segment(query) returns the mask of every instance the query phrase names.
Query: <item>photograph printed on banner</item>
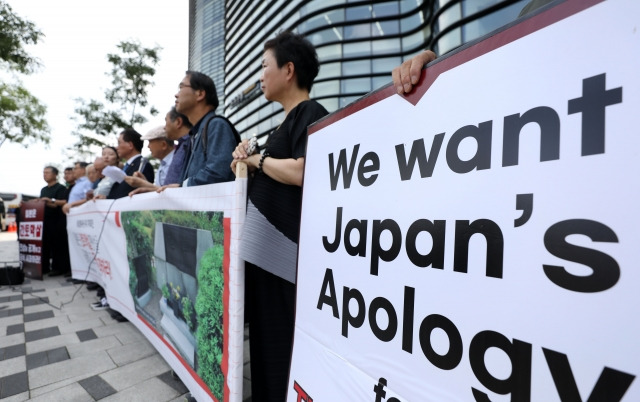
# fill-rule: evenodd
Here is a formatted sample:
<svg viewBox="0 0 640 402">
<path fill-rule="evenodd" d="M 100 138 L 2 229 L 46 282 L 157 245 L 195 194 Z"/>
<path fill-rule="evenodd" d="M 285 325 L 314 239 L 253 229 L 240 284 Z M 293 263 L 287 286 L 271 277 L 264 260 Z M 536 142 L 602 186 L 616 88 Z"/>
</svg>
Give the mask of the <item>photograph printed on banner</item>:
<svg viewBox="0 0 640 402">
<path fill-rule="evenodd" d="M 224 239 L 223 212 L 211 212 L 163 210 L 122 212 L 122 220 L 127 242 L 127 254 L 130 267 L 129 285 L 138 315 L 172 346 L 200 377 L 215 395 L 223 395 L 224 385 L 224 376 L 221 364 L 223 352 L 223 309 L 224 275 L 223 271 Z"/>
</svg>

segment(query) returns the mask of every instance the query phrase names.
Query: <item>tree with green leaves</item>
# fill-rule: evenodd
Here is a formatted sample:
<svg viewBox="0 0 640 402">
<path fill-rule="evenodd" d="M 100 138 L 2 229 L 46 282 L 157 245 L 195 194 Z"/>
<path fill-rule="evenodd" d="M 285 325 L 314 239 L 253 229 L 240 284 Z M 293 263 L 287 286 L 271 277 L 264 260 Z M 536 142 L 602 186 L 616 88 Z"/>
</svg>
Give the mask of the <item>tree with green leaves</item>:
<svg viewBox="0 0 640 402">
<path fill-rule="evenodd" d="M 79 138 L 77 142 L 72 148 L 72 152 L 84 155 L 93 155 L 96 147 L 101 147 L 115 142 L 116 135 L 123 129 L 145 123 L 148 119 L 141 113 L 146 110 L 151 116 L 157 116 L 158 110 L 148 105 L 148 88 L 154 84 L 151 79 L 156 73 L 155 67 L 159 61 L 160 47 L 146 48 L 136 41 L 124 41 L 116 45 L 118 52 L 108 54 L 107 59 L 112 66 L 111 71 L 105 74 L 111 77 L 112 87 L 106 90 L 104 96 L 105 102 L 92 99 L 88 101 L 81 98 L 75 100 L 77 105 L 74 118 L 77 123 L 77 129 L 72 133 Z"/>
<path fill-rule="evenodd" d="M 18 78 L 16 74 L 29 74 L 35 71 L 41 64 L 25 50 L 25 45 L 36 44 L 44 35 L 33 23 L 19 17 L 6 2 L 0 0 L 0 19 L 2 27 L 0 31 L 0 69 L 8 73 L 14 83 L 0 82 L 0 147 L 7 139 L 11 142 L 19 143 L 26 147 L 29 142 L 36 141 L 41 141 L 48 145 L 50 138 L 49 128 L 45 119 L 46 107 L 24 87 Z"/>
</svg>

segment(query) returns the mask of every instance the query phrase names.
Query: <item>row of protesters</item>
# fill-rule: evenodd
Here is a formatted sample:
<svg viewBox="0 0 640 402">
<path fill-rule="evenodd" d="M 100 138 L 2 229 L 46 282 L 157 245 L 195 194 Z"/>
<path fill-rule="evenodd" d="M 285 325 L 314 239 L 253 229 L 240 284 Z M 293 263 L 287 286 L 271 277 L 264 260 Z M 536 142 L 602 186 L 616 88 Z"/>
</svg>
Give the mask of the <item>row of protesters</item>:
<svg viewBox="0 0 640 402">
<path fill-rule="evenodd" d="M 232 159 L 231 154 L 239 140 L 239 136 L 231 123 L 224 117 L 216 114 L 215 111 L 219 104 L 214 82 L 209 76 L 195 71 L 186 71 L 185 76 L 180 83 L 175 98 L 175 106 L 166 114 L 164 130 L 155 129 L 148 133 L 150 150 L 159 154 L 163 146 L 152 144 L 153 141 L 160 141 L 165 137 L 172 141 L 177 140 L 178 144 L 172 162 L 167 171 L 164 181 L 153 183 L 149 180 L 145 182 L 140 175 L 125 179 L 130 186 L 137 187 L 130 195 L 151 191 L 162 191 L 168 188 L 196 186 L 229 181 L 235 179 L 230 167 Z"/>
<path fill-rule="evenodd" d="M 102 157 L 97 157 L 93 163 L 86 166 L 86 176 L 82 176 L 80 179 L 80 183 L 86 187 L 88 187 L 84 192 L 84 197 L 79 199 L 70 197 L 67 203 L 63 206 L 62 210 L 65 215 L 69 213 L 70 208 L 72 208 L 81 205 L 90 200 L 95 196 L 95 192 L 102 179 L 102 169 L 106 166 Z M 78 175 L 83 172 L 79 169 L 78 169 Z"/>
</svg>

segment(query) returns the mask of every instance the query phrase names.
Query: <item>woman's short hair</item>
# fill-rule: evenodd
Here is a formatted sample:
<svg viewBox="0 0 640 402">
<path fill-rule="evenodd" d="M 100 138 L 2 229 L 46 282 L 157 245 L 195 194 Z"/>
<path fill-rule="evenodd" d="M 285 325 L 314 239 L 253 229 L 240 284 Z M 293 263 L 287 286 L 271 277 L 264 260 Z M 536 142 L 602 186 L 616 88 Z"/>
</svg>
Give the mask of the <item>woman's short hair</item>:
<svg viewBox="0 0 640 402">
<path fill-rule="evenodd" d="M 279 33 L 276 37 L 265 42 L 264 47 L 264 51 L 271 50 L 274 54 L 277 64 L 279 68 L 283 67 L 286 63 L 290 62 L 294 63 L 298 86 L 303 89 L 311 90 L 314 80 L 318 74 L 319 70 L 319 63 L 316 51 L 313 45 L 300 34 L 296 34 L 290 31 L 284 31 Z"/>
</svg>

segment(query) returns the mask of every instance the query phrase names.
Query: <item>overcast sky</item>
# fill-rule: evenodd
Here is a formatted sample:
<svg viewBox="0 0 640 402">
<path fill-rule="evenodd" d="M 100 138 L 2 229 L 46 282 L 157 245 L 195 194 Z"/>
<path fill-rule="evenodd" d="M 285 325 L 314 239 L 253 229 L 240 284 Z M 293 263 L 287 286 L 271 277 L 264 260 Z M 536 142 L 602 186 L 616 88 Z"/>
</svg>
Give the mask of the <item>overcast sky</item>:
<svg viewBox="0 0 640 402">
<path fill-rule="evenodd" d="M 63 167 L 73 163 L 64 159 L 63 150 L 77 141 L 71 134 L 77 124 L 71 119 L 75 105 L 74 98 L 103 100 L 104 90 L 110 86 L 110 80 L 106 73 L 111 69 L 105 55 L 117 52 L 116 45 L 123 40 L 137 40 L 145 47 L 162 46 L 159 64 L 156 68 L 155 85 L 149 92 L 149 103 L 160 111 L 159 115 L 150 119 L 148 123 L 135 128 L 142 134 L 156 126 L 164 124 L 164 115 L 173 104 L 175 91 L 188 66 L 188 2 L 184 0 L 113 0 L 101 2 L 82 0 L 5 0 L 19 16 L 34 23 L 46 36 L 38 45 L 29 47 L 30 53 L 40 59 L 43 66 L 36 74 L 19 77 L 30 92 L 47 106 L 47 119 L 51 129 L 51 142 L 48 148 L 41 144 L 34 144 L 26 148 L 6 141 L 0 148 L 0 192 L 20 192 L 31 195 L 38 195 L 45 184 L 42 178 L 43 167 L 48 164 Z M 150 153 L 144 146 L 143 154 Z"/>
</svg>

